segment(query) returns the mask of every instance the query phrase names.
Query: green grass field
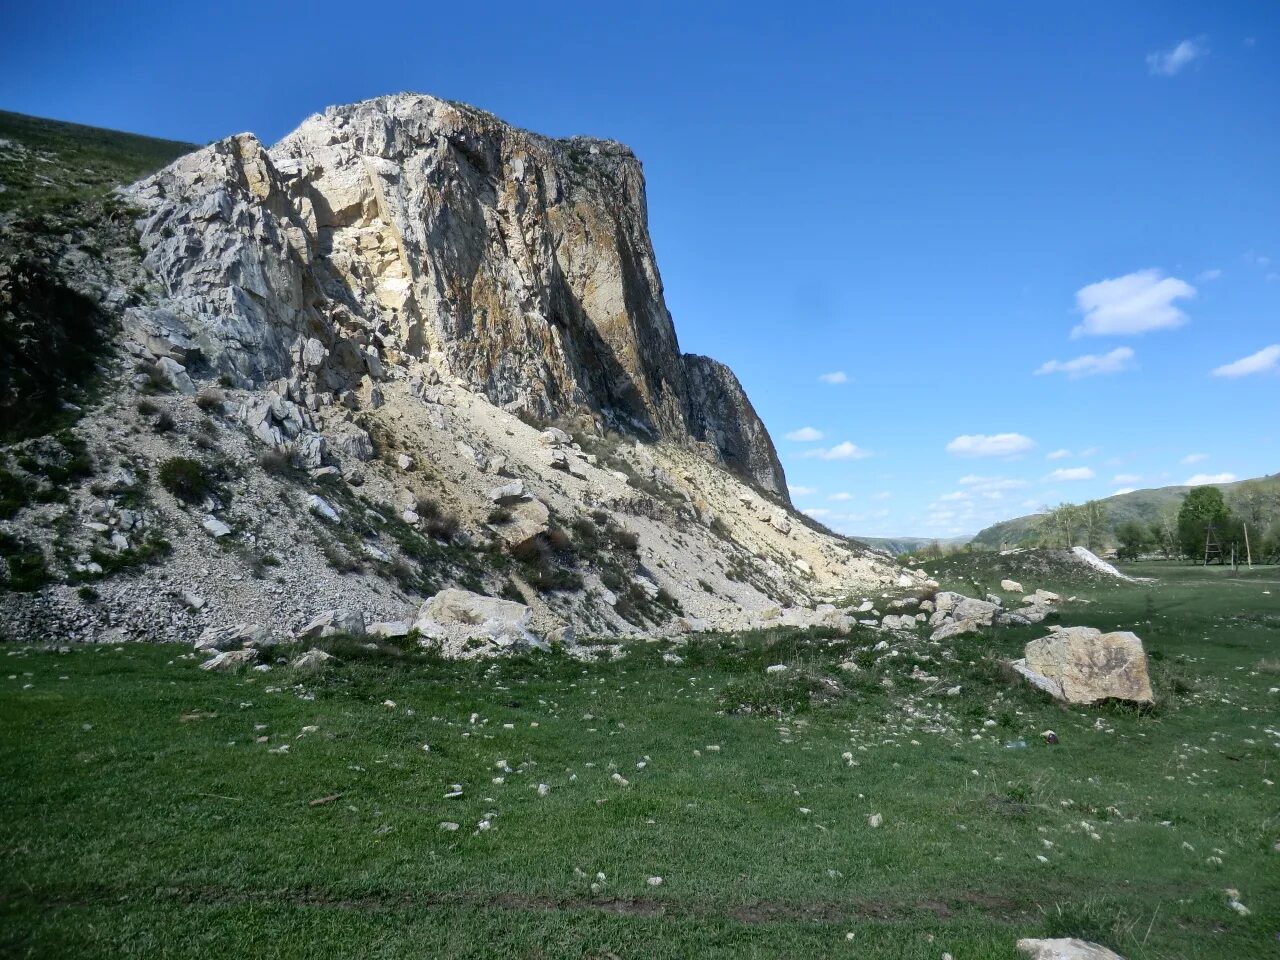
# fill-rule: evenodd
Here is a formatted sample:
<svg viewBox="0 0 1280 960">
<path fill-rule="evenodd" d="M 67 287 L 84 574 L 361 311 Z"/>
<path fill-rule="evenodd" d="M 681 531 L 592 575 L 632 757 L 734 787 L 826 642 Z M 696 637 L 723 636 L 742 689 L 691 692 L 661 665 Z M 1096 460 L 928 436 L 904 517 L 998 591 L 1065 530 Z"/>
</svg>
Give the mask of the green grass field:
<svg viewBox="0 0 1280 960">
<path fill-rule="evenodd" d="M 1109 944 L 1131 959 L 1274 957 L 1280 949 L 1280 695 L 1280 569 L 1260 568 L 1234 579 L 1219 571 L 1151 564 L 1159 585 L 1087 587 L 1061 621 L 1135 630 L 1147 642 L 1159 708 L 1064 709 L 1005 679 L 995 657 L 1015 655 L 1039 628 L 1007 629 L 939 648 L 919 640 L 872 651 L 881 634 L 832 637 L 798 631 L 628 645 L 624 655 L 582 664 L 559 654 L 488 663 L 444 663 L 425 654 L 343 647 L 344 663 L 321 678 L 295 676 L 285 667 L 237 676 L 209 675 L 185 648 L 136 646 L 47 651 L 7 648 L 0 680 L 0 955 L 18 957 L 702 957 L 1013 958 L 1018 936 L 1074 935 Z M 1238 889 L 1247 917 L 1228 906 L 1225 889 Z M 1062 742 L 1049 747 L 1039 735 L 1051 727 Z M 780 678 L 763 672 L 777 662 L 791 666 Z"/>
</svg>

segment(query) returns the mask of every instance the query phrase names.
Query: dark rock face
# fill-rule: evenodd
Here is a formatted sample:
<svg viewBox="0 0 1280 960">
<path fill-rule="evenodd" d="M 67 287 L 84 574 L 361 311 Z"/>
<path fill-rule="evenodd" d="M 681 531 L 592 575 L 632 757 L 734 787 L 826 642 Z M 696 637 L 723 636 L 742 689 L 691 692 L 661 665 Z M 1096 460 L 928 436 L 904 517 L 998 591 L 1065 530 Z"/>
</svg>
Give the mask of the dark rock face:
<svg viewBox="0 0 1280 960">
<path fill-rule="evenodd" d="M 359 390 L 362 383 L 424 372 L 459 379 L 497 404 L 549 419 L 588 411 L 623 429 L 709 450 L 722 464 L 786 501 L 785 478 L 768 434 L 731 371 L 712 360 L 681 355 L 648 232 L 644 181 L 640 164 L 626 146 L 582 137 L 556 141 L 508 126 L 487 113 L 424 96 L 399 95 L 326 110 L 267 151 L 251 134 L 232 137 L 192 154 L 132 188 L 132 199 L 147 210 L 140 224 L 147 266 L 165 285 L 164 318 L 135 316 L 135 325 L 153 331 L 157 323 L 198 345 L 203 363 L 240 381 L 254 384 L 304 374 L 318 391 Z"/>
</svg>

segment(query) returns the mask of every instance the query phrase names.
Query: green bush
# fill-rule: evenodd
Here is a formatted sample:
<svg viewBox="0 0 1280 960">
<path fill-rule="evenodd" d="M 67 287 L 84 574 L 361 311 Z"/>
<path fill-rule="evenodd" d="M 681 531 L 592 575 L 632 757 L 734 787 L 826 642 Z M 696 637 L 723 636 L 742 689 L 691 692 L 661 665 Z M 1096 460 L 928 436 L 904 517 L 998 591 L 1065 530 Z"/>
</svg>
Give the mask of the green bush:
<svg viewBox="0 0 1280 960">
<path fill-rule="evenodd" d="M 0 569 L 0 586 L 16 592 L 28 592 L 37 590 L 54 580 L 48 568 L 43 551 L 37 546 L 22 539 L 0 531 L 0 555 L 7 570 Z"/>
<path fill-rule="evenodd" d="M 183 457 L 176 457 L 165 461 L 159 468 L 159 480 L 162 486 L 181 501 L 190 504 L 198 504 L 217 491 L 216 479 L 205 465 L 199 461 Z"/>
</svg>

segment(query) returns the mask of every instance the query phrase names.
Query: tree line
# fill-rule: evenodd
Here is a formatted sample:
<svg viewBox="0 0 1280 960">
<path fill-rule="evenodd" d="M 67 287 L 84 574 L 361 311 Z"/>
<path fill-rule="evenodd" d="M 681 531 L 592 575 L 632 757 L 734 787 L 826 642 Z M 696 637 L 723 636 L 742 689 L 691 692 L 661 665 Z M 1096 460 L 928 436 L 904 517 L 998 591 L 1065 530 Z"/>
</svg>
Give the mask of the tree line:
<svg viewBox="0 0 1280 960">
<path fill-rule="evenodd" d="M 1218 545 L 1222 552 L 1210 557 L 1211 562 L 1230 562 L 1233 545 L 1241 562 L 1250 554 L 1254 562 L 1280 563 L 1280 483 L 1263 479 L 1237 484 L 1226 497 L 1217 486 L 1199 486 L 1186 493 L 1180 504 L 1170 504 L 1152 521 L 1127 520 L 1112 528 L 1107 506 L 1097 499 L 1081 504 L 1065 503 L 1043 510 L 1035 526 L 1035 538 L 1039 545 L 1068 548 L 1080 544 L 1097 553 L 1114 544 L 1119 559 L 1132 559 L 1155 553 L 1167 559 L 1205 560 L 1207 540 Z"/>
</svg>

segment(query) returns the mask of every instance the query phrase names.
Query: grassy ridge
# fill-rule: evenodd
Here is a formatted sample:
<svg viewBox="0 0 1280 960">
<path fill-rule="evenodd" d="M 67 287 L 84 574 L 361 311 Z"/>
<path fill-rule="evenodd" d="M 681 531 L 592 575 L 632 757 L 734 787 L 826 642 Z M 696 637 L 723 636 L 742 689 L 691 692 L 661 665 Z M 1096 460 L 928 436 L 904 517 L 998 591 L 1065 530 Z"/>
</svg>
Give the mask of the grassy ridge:
<svg viewBox="0 0 1280 960">
<path fill-rule="evenodd" d="M 131 183 L 196 149 L 196 145 L 0 111 L 0 139 L 21 145 L 23 150 L 0 146 L 0 183 L 6 188 L 0 192 L 0 213 L 22 208 L 37 213 L 60 209 L 74 202 L 104 195 L 117 185 Z"/>
<path fill-rule="evenodd" d="M 951 663 L 926 644 L 896 644 L 900 656 L 870 650 L 881 634 L 837 638 L 793 631 L 704 639 L 664 660 L 665 643 L 635 643 L 623 658 L 584 664 L 558 655 L 490 663 L 443 663 L 420 653 L 344 651 L 344 665 L 322 678 L 295 677 L 285 668 L 234 677 L 206 674 L 183 649 L 141 646 L 50 652 L 9 650 L 0 698 L 0 850 L 0 954 L 28 956 L 424 956 L 663 957 L 820 956 L 1013 958 L 1018 935 L 1085 935 L 1135 958 L 1265 956 L 1280 920 L 1275 779 L 1275 677 L 1257 669 L 1280 645 L 1280 579 L 1270 570 L 1230 580 L 1213 571 L 1164 568 L 1161 585 L 1096 587 L 1066 621 L 1135 629 L 1148 641 L 1161 707 L 1154 712 L 1064 709 L 1004 680 L 989 655 L 1014 655 L 1037 629 L 1008 629 L 957 644 Z M 1240 917 L 1224 903 L 1223 889 L 1237 887 L 1253 914 Z M 779 661 L 792 669 L 768 678 L 763 667 Z M 1046 727 L 1060 733 L 1056 748 L 1038 738 Z M 911 679 L 916 666 L 940 681 Z"/>
</svg>

